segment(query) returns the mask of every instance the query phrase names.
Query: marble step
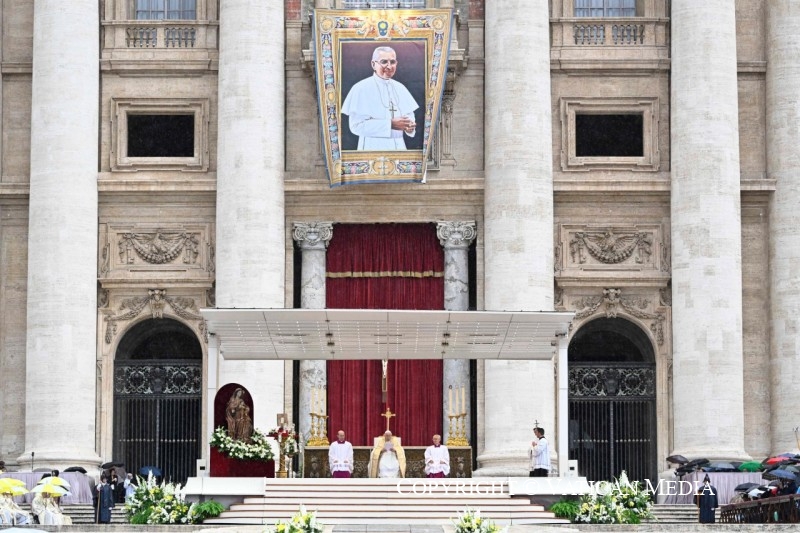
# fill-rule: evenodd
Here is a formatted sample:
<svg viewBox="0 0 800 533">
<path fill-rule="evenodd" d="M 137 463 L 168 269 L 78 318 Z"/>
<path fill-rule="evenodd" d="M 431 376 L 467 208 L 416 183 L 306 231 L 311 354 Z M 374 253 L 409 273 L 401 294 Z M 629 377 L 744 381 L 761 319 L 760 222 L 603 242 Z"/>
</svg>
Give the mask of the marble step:
<svg viewBox="0 0 800 533">
<path fill-rule="evenodd" d="M 312 501 L 303 504 L 309 509 L 313 509 L 319 512 L 338 512 L 354 505 L 362 512 L 380 513 L 387 512 L 448 512 L 461 511 L 468 505 L 476 508 L 480 508 L 482 512 L 537 513 L 544 512 L 544 507 L 535 505 L 510 506 L 504 505 L 484 505 L 479 502 L 448 505 L 443 505 L 432 502 L 421 502 L 402 505 L 397 504 L 391 505 L 368 502 L 360 502 L 356 504 L 352 502 L 346 502 L 339 504 L 322 504 Z M 283 511 L 296 512 L 299 506 L 295 500 L 294 502 L 258 505 L 252 504 L 232 504 L 228 512 L 262 512 Z"/>
</svg>

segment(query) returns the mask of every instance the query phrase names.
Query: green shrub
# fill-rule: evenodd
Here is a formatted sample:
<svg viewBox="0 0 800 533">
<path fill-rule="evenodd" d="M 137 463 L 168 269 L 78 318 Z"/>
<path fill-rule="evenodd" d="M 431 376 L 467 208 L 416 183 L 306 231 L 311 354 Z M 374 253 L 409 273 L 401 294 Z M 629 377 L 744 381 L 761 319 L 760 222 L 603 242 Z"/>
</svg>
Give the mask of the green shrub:
<svg viewBox="0 0 800 533">
<path fill-rule="evenodd" d="M 555 517 L 567 519 L 573 522 L 580 509 L 580 505 L 577 500 L 563 498 L 552 505 L 548 510 L 557 516 Z"/>
<path fill-rule="evenodd" d="M 203 521 L 207 519 L 219 516 L 224 510 L 224 506 L 218 502 L 212 500 L 208 500 L 194 505 L 193 512 L 199 521 Z"/>
</svg>

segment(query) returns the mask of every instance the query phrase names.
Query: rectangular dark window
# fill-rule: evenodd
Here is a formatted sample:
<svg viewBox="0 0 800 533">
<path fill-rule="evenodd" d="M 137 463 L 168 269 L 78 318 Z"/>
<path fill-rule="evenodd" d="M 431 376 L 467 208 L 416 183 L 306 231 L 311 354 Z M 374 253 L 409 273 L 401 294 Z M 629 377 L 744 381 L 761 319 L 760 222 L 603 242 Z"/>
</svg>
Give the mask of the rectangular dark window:
<svg viewBox="0 0 800 533">
<path fill-rule="evenodd" d="M 195 135 L 194 114 L 176 114 L 162 115 L 128 114 L 127 118 L 128 130 L 127 157 L 194 157 L 194 141 Z"/>
<path fill-rule="evenodd" d="M 135 16 L 136 20 L 196 20 L 196 0 L 135 0 Z"/>
<path fill-rule="evenodd" d="M 426 0 L 344 0 L 344 7 L 347 9 L 423 9 L 426 7 Z"/>
<path fill-rule="evenodd" d="M 575 0 L 574 9 L 574 17 L 633 17 L 637 16 L 636 9 L 636 0 Z"/>
<path fill-rule="evenodd" d="M 643 114 L 575 114 L 575 129 L 576 157 L 644 157 L 643 134 Z"/>
</svg>

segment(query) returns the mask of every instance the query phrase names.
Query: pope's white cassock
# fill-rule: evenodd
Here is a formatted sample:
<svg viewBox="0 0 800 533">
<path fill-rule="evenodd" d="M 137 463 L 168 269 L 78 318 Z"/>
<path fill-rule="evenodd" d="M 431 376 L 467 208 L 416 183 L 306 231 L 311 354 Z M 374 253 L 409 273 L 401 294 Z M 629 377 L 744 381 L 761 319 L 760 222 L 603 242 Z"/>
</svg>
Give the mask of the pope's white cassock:
<svg viewBox="0 0 800 533">
<path fill-rule="evenodd" d="M 343 442 L 335 441 L 330 445 L 329 452 L 329 462 L 331 474 L 335 476 L 337 472 L 346 472 L 351 475 L 353 468 L 353 449 L 351 443 L 347 441 Z"/>
<path fill-rule="evenodd" d="M 442 473 L 446 476 L 448 476 L 450 472 L 449 457 L 449 452 L 446 446 L 441 444 L 437 446 L 432 445 L 427 448 L 424 455 L 425 463 L 424 471 L 426 475 L 433 475 Z"/>
<path fill-rule="evenodd" d="M 342 113 L 348 115 L 350 131 L 359 137 L 358 150 L 383 151 L 406 150 L 404 131 L 391 129 L 391 118 L 406 117 L 414 119 L 414 111 L 420 107 L 405 86 L 392 79 L 384 79 L 374 74 L 370 78 L 364 79 L 353 86 L 345 99 L 342 108 Z M 414 137 L 415 131 L 407 135 Z"/>
</svg>

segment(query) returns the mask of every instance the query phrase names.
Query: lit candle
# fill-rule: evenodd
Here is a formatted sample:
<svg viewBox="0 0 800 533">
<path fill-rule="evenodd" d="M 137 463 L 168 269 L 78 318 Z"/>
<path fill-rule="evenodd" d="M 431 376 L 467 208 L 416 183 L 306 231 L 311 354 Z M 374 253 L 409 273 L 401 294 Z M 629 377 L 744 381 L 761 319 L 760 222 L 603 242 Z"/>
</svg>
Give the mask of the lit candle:
<svg viewBox="0 0 800 533">
<path fill-rule="evenodd" d="M 448 412 L 449 416 L 453 416 L 453 390 L 452 385 L 449 386 L 448 395 Z"/>
<path fill-rule="evenodd" d="M 466 389 L 462 385 L 461 390 L 461 414 L 466 414 L 465 390 Z"/>
<path fill-rule="evenodd" d="M 320 404 L 320 414 L 324 415 L 326 414 L 327 406 L 326 388 L 320 387 L 320 394 L 319 398 Z"/>
<path fill-rule="evenodd" d="M 311 413 L 317 412 L 316 411 L 316 403 L 317 389 L 316 387 L 312 387 L 311 392 L 311 400 L 310 409 Z"/>
</svg>

